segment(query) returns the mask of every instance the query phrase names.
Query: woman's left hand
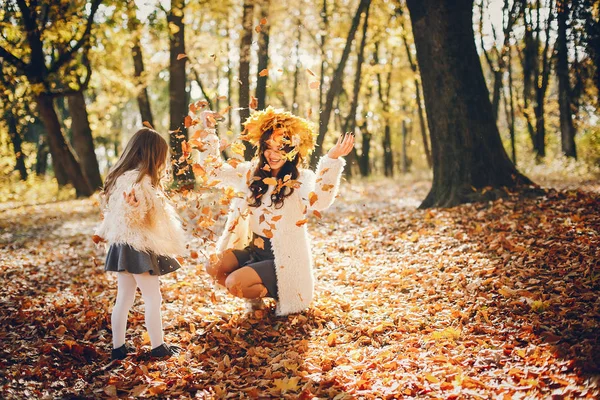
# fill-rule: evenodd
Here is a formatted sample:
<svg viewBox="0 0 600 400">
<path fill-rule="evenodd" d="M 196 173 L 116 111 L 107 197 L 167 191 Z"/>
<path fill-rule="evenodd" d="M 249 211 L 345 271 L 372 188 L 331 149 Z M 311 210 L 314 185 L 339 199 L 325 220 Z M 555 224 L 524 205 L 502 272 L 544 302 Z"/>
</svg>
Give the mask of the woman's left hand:
<svg viewBox="0 0 600 400">
<path fill-rule="evenodd" d="M 354 135 L 350 134 L 349 132 L 344 135 L 339 137 L 336 144 L 329 150 L 328 155 L 331 159 L 336 159 L 342 156 L 345 156 L 350 153 L 354 145 Z"/>
</svg>

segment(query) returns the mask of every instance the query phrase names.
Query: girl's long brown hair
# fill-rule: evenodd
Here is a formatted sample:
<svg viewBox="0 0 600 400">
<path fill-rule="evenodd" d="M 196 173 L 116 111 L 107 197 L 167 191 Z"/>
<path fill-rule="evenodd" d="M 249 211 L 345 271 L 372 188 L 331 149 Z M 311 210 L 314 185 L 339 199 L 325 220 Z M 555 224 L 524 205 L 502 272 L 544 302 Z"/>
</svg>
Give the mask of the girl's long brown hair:
<svg viewBox="0 0 600 400">
<path fill-rule="evenodd" d="M 262 197 L 267 191 L 268 185 L 262 181 L 264 178 L 271 177 L 271 172 L 263 169 L 264 166 L 268 164 L 264 153 L 268 146 L 267 142 L 272 134 L 273 130 L 269 129 L 262 134 L 259 144 L 258 153 L 259 161 L 253 175 L 255 178 L 249 186 L 251 193 L 248 204 L 252 207 L 259 207 L 262 203 Z M 301 158 L 297 154 L 292 161 L 287 160 L 278 173 L 276 179 L 283 179 L 287 174 L 291 175 L 291 180 L 296 180 L 299 176 L 298 164 Z M 283 206 L 284 199 L 290 196 L 295 190 L 291 187 L 283 187 L 278 191 L 274 191 L 271 195 L 271 201 L 277 210 Z M 289 152 L 294 149 L 290 146 L 284 146 L 283 151 Z"/>
<path fill-rule="evenodd" d="M 160 183 L 161 177 L 167 164 L 167 158 L 169 150 L 169 146 L 164 138 L 157 132 L 148 128 L 142 128 L 133 135 L 116 163 L 110 170 L 106 178 L 104 187 L 102 192 L 106 197 L 106 202 L 111 195 L 111 191 L 117 179 L 124 173 L 131 170 L 138 169 L 139 173 L 136 183 L 141 181 L 144 176 L 149 175 L 153 187 L 160 187 Z"/>
</svg>

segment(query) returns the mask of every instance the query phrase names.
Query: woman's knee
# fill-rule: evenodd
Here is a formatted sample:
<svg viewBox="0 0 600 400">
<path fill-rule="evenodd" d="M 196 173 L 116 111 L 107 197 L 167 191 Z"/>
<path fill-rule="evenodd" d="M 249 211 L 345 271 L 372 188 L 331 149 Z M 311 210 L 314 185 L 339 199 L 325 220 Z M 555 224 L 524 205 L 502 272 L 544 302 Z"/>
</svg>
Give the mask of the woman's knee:
<svg viewBox="0 0 600 400">
<path fill-rule="evenodd" d="M 214 278 L 218 278 L 220 275 L 229 274 L 239 266 L 239 262 L 231 249 L 227 249 L 222 253 L 217 256 L 215 260 L 209 261 L 205 266 L 207 273 Z"/>
<path fill-rule="evenodd" d="M 229 274 L 225 280 L 225 285 L 230 293 L 237 297 L 243 297 L 243 280 L 241 275 L 235 272 L 230 274 Z"/>
</svg>

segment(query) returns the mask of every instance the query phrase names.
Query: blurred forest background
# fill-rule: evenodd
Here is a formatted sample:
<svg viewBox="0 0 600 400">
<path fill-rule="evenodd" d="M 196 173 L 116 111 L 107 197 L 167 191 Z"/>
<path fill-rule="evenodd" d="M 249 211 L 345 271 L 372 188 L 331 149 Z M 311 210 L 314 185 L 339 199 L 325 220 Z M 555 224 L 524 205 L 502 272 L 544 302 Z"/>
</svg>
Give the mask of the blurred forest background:
<svg viewBox="0 0 600 400">
<path fill-rule="evenodd" d="M 431 180 L 434 161 L 423 88 L 409 9 L 402 0 L 314 0 L 310 1 L 230 0 L 215 1 L 199 0 L 100 0 L 50 1 L 0 0 L 0 107 L 0 201 L 40 202 L 93 194 L 130 136 L 144 124 L 149 124 L 168 137 L 170 131 L 185 132 L 183 124 L 189 102 L 205 100 L 225 117 L 218 127 L 220 136 L 234 139 L 251 110 L 271 106 L 285 108 L 320 125 L 319 148 L 327 149 L 340 132 L 354 131 L 358 140 L 346 178 L 415 176 Z M 479 0 L 456 3 L 472 12 L 473 37 L 461 37 L 467 47 L 474 42 L 486 83 L 494 119 L 506 153 L 520 171 L 534 180 L 541 175 L 557 181 L 572 178 L 595 179 L 600 165 L 599 89 L 600 47 L 599 4 L 592 0 Z M 181 153 L 181 140 L 172 134 L 170 138 L 175 154 Z M 460 25 L 455 12 L 445 15 L 447 26 Z M 445 68 L 431 59 L 428 68 Z"/>
</svg>

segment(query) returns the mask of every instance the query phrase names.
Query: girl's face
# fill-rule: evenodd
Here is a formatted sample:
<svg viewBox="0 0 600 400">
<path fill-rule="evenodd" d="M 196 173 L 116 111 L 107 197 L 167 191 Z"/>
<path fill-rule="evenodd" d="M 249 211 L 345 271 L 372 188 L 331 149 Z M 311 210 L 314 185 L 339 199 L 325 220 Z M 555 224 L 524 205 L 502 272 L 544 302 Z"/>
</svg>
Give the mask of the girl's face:
<svg viewBox="0 0 600 400">
<path fill-rule="evenodd" d="M 283 166 L 287 160 L 286 159 L 281 145 L 274 141 L 270 140 L 267 143 L 267 148 L 264 152 L 265 159 L 267 160 L 268 164 L 271 169 L 272 173 L 277 173 Z"/>
</svg>

